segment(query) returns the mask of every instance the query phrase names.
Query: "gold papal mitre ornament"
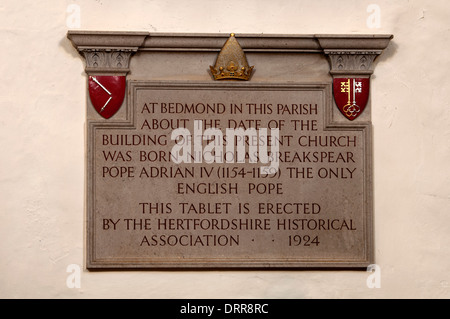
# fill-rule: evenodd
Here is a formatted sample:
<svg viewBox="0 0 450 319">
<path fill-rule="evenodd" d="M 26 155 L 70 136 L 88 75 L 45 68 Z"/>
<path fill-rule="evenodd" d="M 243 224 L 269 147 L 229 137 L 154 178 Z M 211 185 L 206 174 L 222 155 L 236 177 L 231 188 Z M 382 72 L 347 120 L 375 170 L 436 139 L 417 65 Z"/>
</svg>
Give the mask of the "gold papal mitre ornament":
<svg viewBox="0 0 450 319">
<path fill-rule="evenodd" d="M 245 54 L 235 37 L 234 33 L 232 33 L 224 45 L 219 54 L 216 60 L 215 66 L 210 66 L 211 72 L 215 80 L 249 80 L 253 70 L 254 66 L 249 67 Z"/>
</svg>

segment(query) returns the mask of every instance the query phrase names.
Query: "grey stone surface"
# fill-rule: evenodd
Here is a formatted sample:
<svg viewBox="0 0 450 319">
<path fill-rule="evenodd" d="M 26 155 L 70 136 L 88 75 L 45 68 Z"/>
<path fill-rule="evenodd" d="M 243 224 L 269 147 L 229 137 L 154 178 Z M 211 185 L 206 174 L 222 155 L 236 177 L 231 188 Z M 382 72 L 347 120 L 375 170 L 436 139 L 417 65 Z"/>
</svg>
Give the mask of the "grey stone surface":
<svg viewBox="0 0 450 319">
<path fill-rule="evenodd" d="M 88 269 L 121 268 L 363 268 L 373 262 L 372 131 L 370 98 L 363 115 L 350 122 L 339 112 L 333 99 L 332 82 L 334 77 L 371 77 L 377 58 L 393 36 L 315 35 L 235 35 L 251 64 L 256 68 L 249 82 L 214 82 L 208 70 L 229 35 L 217 34 L 171 34 L 95 32 L 70 31 L 68 35 L 77 49 L 86 59 L 86 72 L 91 75 L 127 75 L 127 96 L 120 110 L 109 120 L 104 119 L 94 110 L 88 95 L 87 108 L 87 263 Z M 281 161 L 278 176 L 266 178 L 256 176 L 261 163 L 191 163 L 175 164 L 168 156 L 175 142 L 170 139 L 172 128 L 160 127 L 164 123 L 180 123 L 180 119 L 193 132 L 195 120 L 214 121 L 223 132 L 233 124 L 259 120 L 260 129 L 284 121 L 279 134 L 284 137 L 284 145 L 280 145 Z M 195 113 L 163 112 L 170 103 L 184 105 L 202 104 L 224 105 L 225 112 Z M 186 186 L 203 185 L 235 186 L 238 190 L 215 194 L 186 194 Z M 265 229 L 237 230 L 223 225 L 242 222 L 249 219 Z M 158 144 L 143 145 L 143 137 L 160 139 Z M 192 229 L 195 218 L 207 228 Z M 232 105 L 243 106 L 243 112 L 231 113 Z M 259 185 L 261 192 L 248 190 L 252 184 Z M 213 214 L 200 213 L 201 207 L 209 208 Z M 118 138 L 119 143 L 133 145 L 110 145 Z M 263 108 L 258 113 L 252 104 Z M 160 154 L 159 160 L 147 159 Z M 314 144 L 320 139 L 324 146 Z M 269 194 L 268 187 L 276 187 Z M 157 175 L 151 178 L 150 170 Z"/>
</svg>

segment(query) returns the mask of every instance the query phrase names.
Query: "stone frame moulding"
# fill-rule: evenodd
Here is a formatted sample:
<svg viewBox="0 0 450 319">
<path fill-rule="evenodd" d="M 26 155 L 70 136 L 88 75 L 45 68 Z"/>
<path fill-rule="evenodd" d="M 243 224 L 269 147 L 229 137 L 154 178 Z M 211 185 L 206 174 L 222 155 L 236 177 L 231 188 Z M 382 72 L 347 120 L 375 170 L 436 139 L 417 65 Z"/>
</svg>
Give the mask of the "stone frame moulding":
<svg viewBox="0 0 450 319">
<path fill-rule="evenodd" d="M 365 269 L 369 265 L 374 263 L 373 196 L 373 172 L 371 107 L 370 96 L 366 113 L 353 121 L 349 121 L 340 114 L 332 97 L 332 81 L 337 78 L 370 78 L 374 71 L 377 57 L 387 48 L 393 36 L 389 34 L 362 35 L 358 34 L 337 35 L 329 34 L 304 35 L 292 34 L 235 34 L 245 54 L 266 55 L 268 60 L 275 55 L 321 55 L 321 68 L 328 62 L 328 73 L 320 77 L 318 81 L 307 81 L 296 83 L 290 78 L 284 82 L 282 76 L 270 82 L 270 77 L 244 83 L 242 87 L 251 88 L 266 87 L 272 84 L 281 87 L 286 86 L 290 88 L 301 84 L 313 86 L 318 84 L 330 102 L 325 102 L 324 120 L 325 130 L 347 130 L 361 131 L 365 141 L 364 162 L 365 182 L 363 186 L 365 206 L 365 257 L 359 260 L 335 261 L 300 261 L 286 265 L 282 262 L 259 261 L 255 263 L 219 263 L 211 266 L 206 262 L 166 262 L 155 264 L 134 259 L 130 261 L 96 261 L 94 245 L 95 239 L 92 221 L 95 208 L 95 194 L 93 174 L 95 129 L 112 127 L 133 128 L 135 123 L 132 107 L 134 90 L 145 85 L 142 77 L 135 79 L 133 75 L 132 60 L 134 55 L 144 55 L 152 53 L 202 54 L 215 57 L 231 34 L 220 33 L 163 33 L 141 32 L 89 31 L 72 30 L 68 32 L 67 36 L 81 56 L 85 58 L 85 73 L 90 76 L 125 76 L 127 80 L 127 89 L 121 113 L 111 120 L 102 119 L 92 110 L 88 96 L 87 131 L 87 168 L 86 173 L 87 193 L 86 198 L 87 240 L 87 269 L 100 269 L 123 268 L 127 269 L 148 268 L 158 269 L 181 268 L 239 268 L 284 269 L 288 268 L 327 269 Z M 184 74 L 180 76 L 181 87 L 210 86 L 219 86 L 208 73 L 208 66 L 214 63 L 213 59 L 205 64 L 205 77 L 200 81 L 192 80 Z M 176 80 L 155 77 L 148 73 L 148 80 L 158 82 L 155 86 L 177 86 Z M 256 72 L 264 72 L 260 65 L 255 65 Z M 288 73 L 291 66 L 283 66 L 283 72 Z M 225 87 L 239 86 L 228 82 Z"/>
</svg>

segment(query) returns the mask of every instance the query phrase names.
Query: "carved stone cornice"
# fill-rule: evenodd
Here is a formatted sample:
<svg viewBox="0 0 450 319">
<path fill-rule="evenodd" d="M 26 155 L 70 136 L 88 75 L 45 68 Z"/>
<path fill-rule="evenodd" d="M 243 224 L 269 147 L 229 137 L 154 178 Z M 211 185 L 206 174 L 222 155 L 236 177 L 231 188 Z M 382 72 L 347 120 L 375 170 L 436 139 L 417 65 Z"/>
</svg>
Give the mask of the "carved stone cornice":
<svg viewBox="0 0 450 319">
<path fill-rule="evenodd" d="M 131 56 L 136 52 L 154 51 L 163 52 L 219 52 L 230 34 L 169 33 L 82 31 L 68 31 L 68 37 L 79 52 L 86 60 L 86 72 L 100 74 L 122 74 L 126 75 L 129 71 L 129 64 Z M 261 53 L 312 53 L 323 54 L 330 60 L 330 75 L 359 75 L 370 76 L 373 72 L 375 59 L 388 45 L 393 36 L 389 35 L 294 35 L 238 34 L 239 42 L 244 52 Z"/>
</svg>

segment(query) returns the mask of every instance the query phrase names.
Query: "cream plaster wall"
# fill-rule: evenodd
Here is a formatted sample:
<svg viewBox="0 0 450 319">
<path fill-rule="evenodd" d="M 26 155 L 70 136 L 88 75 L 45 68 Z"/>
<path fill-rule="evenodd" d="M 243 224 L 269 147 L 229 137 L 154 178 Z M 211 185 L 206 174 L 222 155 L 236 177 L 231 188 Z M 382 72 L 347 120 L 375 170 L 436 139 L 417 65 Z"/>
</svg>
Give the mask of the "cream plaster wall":
<svg viewBox="0 0 450 319">
<path fill-rule="evenodd" d="M 450 3 L 446 0 L 344 0 L 340 1 L 268 0 L 197 0 L 109 1 L 105 0 L 27 1 L 2 0 L 0 4 L 0 73 L 2 77 L 0 96 L 0 297 L 5 298 L 450 298 L 450 75 Z M 381 268 L 381 289 L 369 289 L 366 285 L 367 271 L 265 271 L 93 272 L 81 271 L 81 288 L 68 288 L 66 284 L 68 264 L 84 265 L 84 142 L 86 93 L 86 78 L 83 61 L 66 37 L 72 14 L 66 10 L 70 4 L 79 5 L 82 30 L 117 30 L 163 32 L 284 33 L 308 34 L 321 33 L 392 33 L 396 37 L 378 61 L 372 81 L 372 94 L 374 137 L 375 238 L 376 262 Z M 374 3 L 381 9 L 380 28 L 369 28 L 367 6 Z"/>
</svg>

